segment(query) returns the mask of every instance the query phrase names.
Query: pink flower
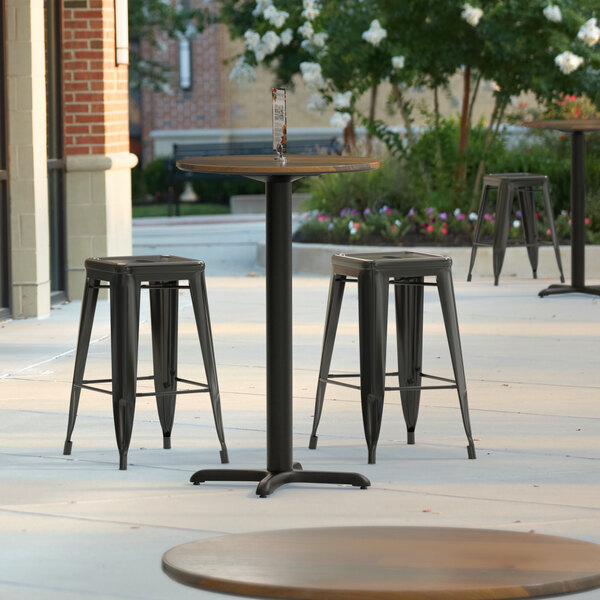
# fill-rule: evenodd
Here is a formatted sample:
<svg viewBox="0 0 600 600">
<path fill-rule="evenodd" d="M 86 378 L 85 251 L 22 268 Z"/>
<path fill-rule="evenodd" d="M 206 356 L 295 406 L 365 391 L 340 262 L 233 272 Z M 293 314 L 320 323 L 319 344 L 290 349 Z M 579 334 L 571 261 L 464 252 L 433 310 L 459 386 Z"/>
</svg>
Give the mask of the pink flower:
<svg viewBox="0 0 600 600">
<path fill-rule="evenodd" d="M 431 233 L 432 232 L 434 231 L 434 227 L 433 226 L 428 224 L 429 225 L 425 225 L 427 226 L 425 227 L 427 231 Z"/>
<path fill-rule="evenodd" d="M 586 224 L 584 225 L 589 225 L 590 223 L 590 218 L 585 218 L 584 223 Z"/>
<path fill-rule="evenodd" d="M 395 232 L 398 229 L 397 226 L 395 226 L 395 225 L 391 227 L 391 232 Z"/>
<path fill-rule="evenodd" d="M 329 219 L 324 215 L 320 214 L 317 216 L 317 220 L 320 222 L 326 221 Z"/>
<path fill-rule="evenodd" d="M 546 234 L 549 236 L 551 236 L 551 230 L 549 229 L 547 229 Z"/>
<path fill-rule="evenodd" d="M 485 214 L 484 215 L 484 219 L 489 220 L 487 221 L 492 221 L 494 215 L 487 213 Z"/>
</svg>

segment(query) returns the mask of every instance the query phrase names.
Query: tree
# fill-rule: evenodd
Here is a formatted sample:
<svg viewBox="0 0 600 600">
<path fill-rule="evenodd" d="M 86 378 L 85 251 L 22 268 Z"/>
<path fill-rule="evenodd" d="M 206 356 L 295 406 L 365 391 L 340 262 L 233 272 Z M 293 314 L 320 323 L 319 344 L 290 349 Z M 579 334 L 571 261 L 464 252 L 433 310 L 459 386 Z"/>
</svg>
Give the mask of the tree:
<svg viewBox="0 0 600 600">
<path fill-rule="evenodd" d="M 467 173 L 465 164 L 474 105 L 484 79 L 493 85 L 495 104 L 487 122 L 488 128 L 476 183 L 477 188 L 485 163 L 485 155 L 499 129 L 511 100 L 524 92 L 532 92 L 544 106 L 566 94 L 585 94 L 600 106 L 600 33 L 595 16 L 600 17 L 597 0 L 477 0 L 477 7 L 462 0 L 358 0 L 303 0 L 301 6 L 298 0 L 223 0 L 223 17 L 233 36 L 244 36 L 247 47 L 238 64 L 250 69 L 262 62 L 274 70 L 280 82 L 290 81 L 294 73 L 301 72 L 305 81 L 318 94 L 310 102 L 317 108 L 332 102 L 337 111 L 334 115 L 335 123 L 346 124 L 356 112 L 356 101 L 367 90 L 371 89 L 371 108 L 364 120 L 370 129 L 401 152 L 405 142 L 375 119 L 374 108 L 378 88 L 382 81 L 390 80 L 393 104 L 397 107 L 405 128 L 408 145 L 413 145 L 416 138 L 412 128 L 412 107 L 405 97 L 405 90 L 416 85 L 429 87 L 434 97 L 433 125 L 439 127 L 439 92 L 457 72 L 462 73 L 463 89 L 455 183 L 456 199 L 462 194 Z M 432 187 L 425 169 L 421 168 L 426 188 Z"/>
</svg>

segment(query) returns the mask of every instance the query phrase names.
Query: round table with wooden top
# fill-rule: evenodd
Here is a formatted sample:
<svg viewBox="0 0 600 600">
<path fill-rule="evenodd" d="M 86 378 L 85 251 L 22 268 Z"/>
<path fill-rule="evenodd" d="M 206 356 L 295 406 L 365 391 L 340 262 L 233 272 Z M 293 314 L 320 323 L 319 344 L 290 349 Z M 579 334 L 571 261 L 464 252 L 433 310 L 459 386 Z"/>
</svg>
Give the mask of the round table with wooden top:
<svg viewBox="0 0 600 600">
<path fill-rule="evenodd" d="M 348 484 L 362 488 L 371 484 L 362 474 L 303 470 L 301 464 L 293 462 L 292 439 L 292 249 L 291 214 L 292 182 L 303 177 L 337 173 L 366 171 L 378 168 L 381 162 L 371 158 L 318 155 L 289 155 L 285 164 L 270 155 L 234 156 L 185 158 L 177 161 L 177 167 L 183 170 L 224 175 L 237 175 L 266 182 L 266 369 L 267 373 L 266 396 L 267 411 L 266 440 L 267 451 L 266 468 L 256 469 L 201 469 L 192 475 L 191 480 L 194 484 L 210 481 L 258 481 L 256 493 L 264 498 L 284 483 L 301 483 Z"/>
<path fill-rule="evenodd" d="M 178 546 L 166 552 L 162 560 L 163 569 L 171 578 L 186 585 L 229 594 L 298 600 L 497 600 L 542 597 L 557 594 L 567 594 L 600 587 L 600 545 L 570 539 L 536 534 L 489 530 L 430 527 L 383 527 L 379 526 L 297 529 L 230 535 L 206 539 Z"/>
<path fill-rule="evenodd" d="M 600 286 L 585 286 L 585 279 L 585 138 L 585 133 L 600 132 L 600 120 L 543 120 L 545 121 L 526 122 L 522 125 L 534 129 L 551 129 L 571 134 L 571 221 L 572 225 L 571 240 L 571 285 L 554 284 L 539 292 L 540 296 L 578 292 L 596 295 L 600 295 Z"/>
</svg>

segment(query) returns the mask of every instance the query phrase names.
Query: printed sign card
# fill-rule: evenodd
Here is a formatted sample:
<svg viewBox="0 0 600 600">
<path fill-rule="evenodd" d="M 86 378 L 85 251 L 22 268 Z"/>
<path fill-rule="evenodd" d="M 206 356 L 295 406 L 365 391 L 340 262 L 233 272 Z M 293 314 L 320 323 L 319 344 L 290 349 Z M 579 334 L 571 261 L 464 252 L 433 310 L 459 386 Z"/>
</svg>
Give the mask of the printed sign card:
<svg viewBox="0 0 600 600">
<path fill-rule="evenodd" d="M 272 88 L 272 123 L 273 149 L 277 154 L 276 160 L 286 161 L 285 156 L 287 152 L 287 122 L 286 99 L 286 90 L 282 88 Z"/>
</svg>

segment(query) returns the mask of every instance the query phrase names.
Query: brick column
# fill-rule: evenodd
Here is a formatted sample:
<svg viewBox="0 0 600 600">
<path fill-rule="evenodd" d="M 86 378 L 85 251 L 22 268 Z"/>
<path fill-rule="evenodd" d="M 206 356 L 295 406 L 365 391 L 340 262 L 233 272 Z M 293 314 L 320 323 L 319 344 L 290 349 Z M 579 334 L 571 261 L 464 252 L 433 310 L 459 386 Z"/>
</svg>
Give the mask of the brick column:
<svg viewBox="0 0 600 600">
<path fill-rule="evenodd" d="M 48 192 L 46 144 L 45 61 L 44 0 L 7 0 L 7 48 L 9 157 L 9 177 L 11 228 L 12 311 L 14 317 L 47 316 L 50 310 Z"/>
<path fill-rule="evenodd" d="M 128 65 L 116 65 L 114 0 L 64 0 L 64 76 L 67 230 L 68 289 L 72 299 L 81 297 L 84 275 L 83 262 L 89 256 L 127 255 L 131 253 L 131 185 L 130 172 L 137 162 L 137 158 L 129 153 L 128 92 Z"/>
</svg>

